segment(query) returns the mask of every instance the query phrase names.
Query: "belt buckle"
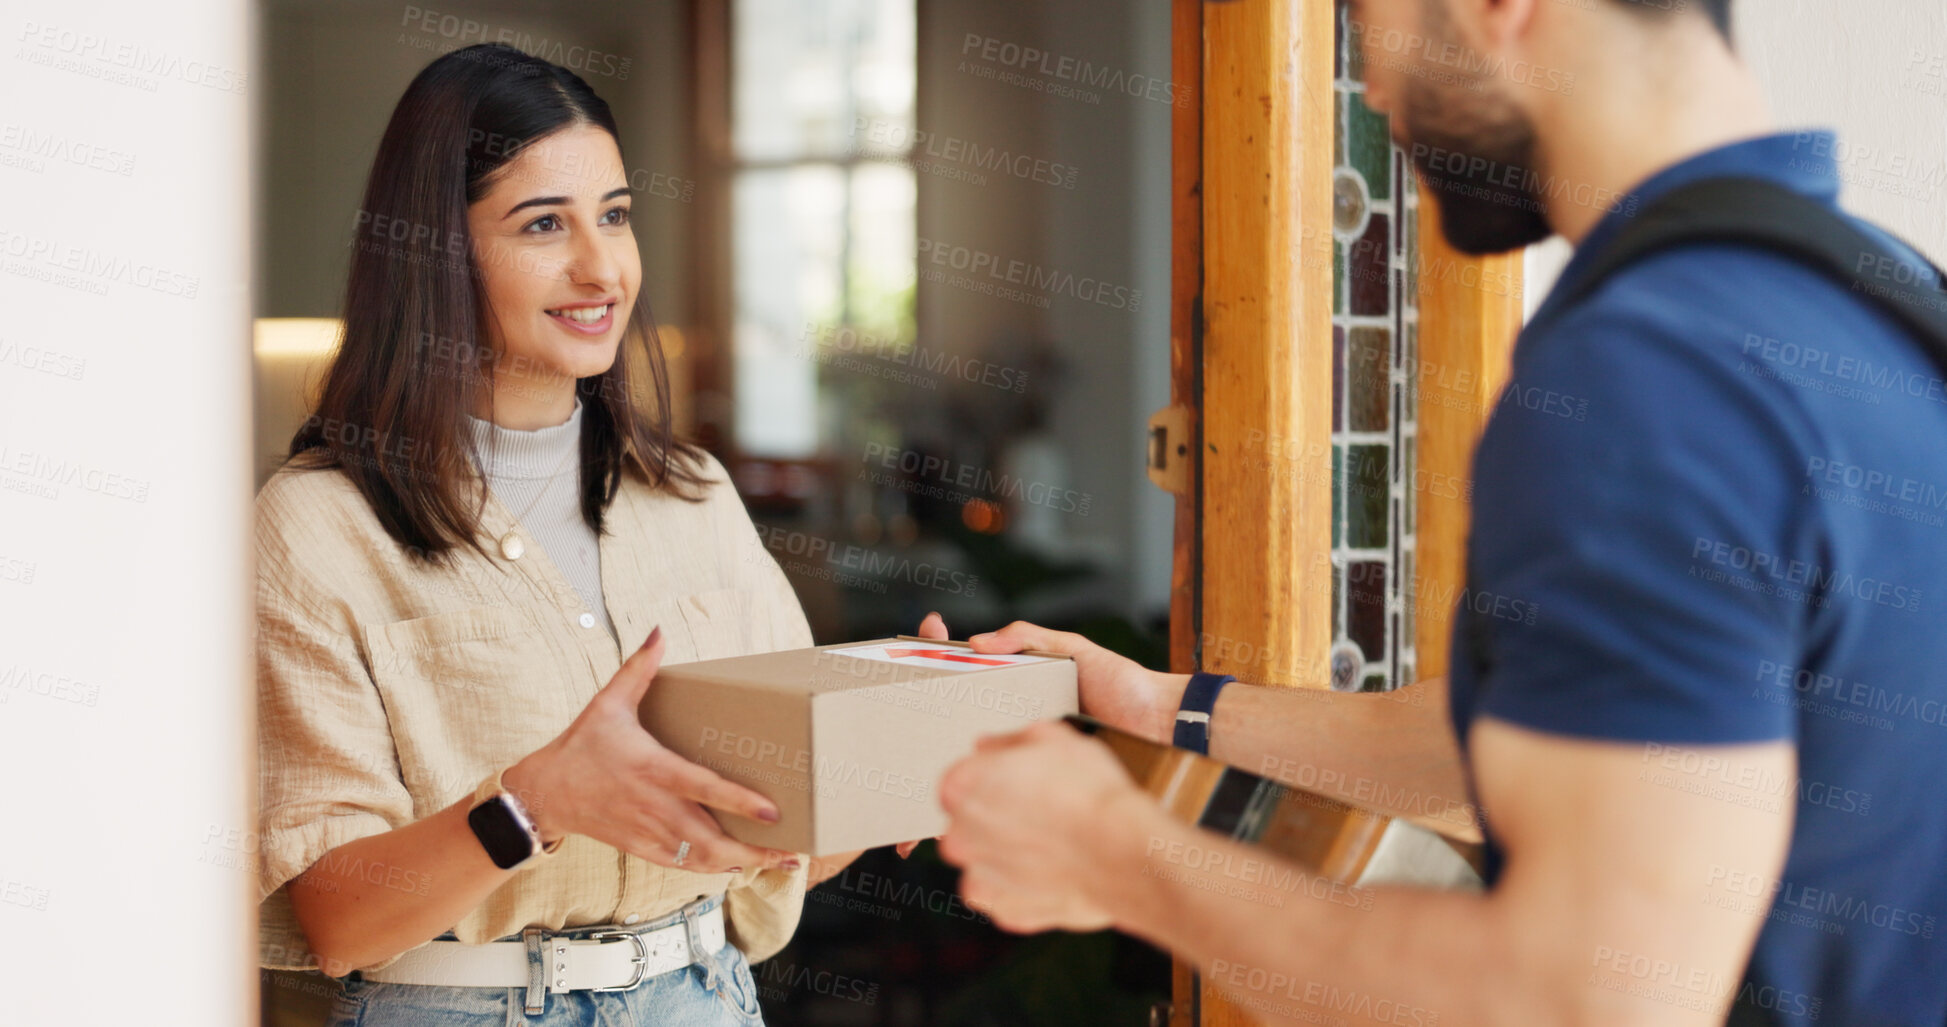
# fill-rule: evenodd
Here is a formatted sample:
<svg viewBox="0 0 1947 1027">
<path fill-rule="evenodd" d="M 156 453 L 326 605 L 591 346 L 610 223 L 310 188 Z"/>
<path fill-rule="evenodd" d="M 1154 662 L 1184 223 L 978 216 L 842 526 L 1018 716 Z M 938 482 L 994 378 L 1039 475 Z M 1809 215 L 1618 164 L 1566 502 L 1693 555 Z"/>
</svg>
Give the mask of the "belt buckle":
<svg viewBox="0 0 1947 1027">
<path fill-rule="evenodd" d="M 605 941 L 610 938 L 625 938 L 635 947 L 635 954 L 632 958 L 634 969 L 634 975 L 630 981 L 621 985 L 612 986 L 592 987 L 586 990 L 600 992 L 609 992 L 633 989 L 646 978 L 648 951 L 647 947 L 637 932 L 613 930 L 593 932 L 587 936 L 590 940 L 600 939 Z"/>
</svg>

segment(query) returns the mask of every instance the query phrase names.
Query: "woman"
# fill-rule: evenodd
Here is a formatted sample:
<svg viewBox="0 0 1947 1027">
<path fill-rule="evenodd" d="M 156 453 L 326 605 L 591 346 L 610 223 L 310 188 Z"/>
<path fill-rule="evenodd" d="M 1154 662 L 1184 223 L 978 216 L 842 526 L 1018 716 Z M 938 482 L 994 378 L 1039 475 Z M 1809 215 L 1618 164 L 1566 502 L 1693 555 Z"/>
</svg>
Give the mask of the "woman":
<svg viewBox="0 0 1947 1027">
<path fill-rule="evenodd" d="M 658 664 L 807 646 L 811 633 L 791 590 L 715 461 L 672 438 L 666 373 L 643 295 L 625 171 L 609 107 L 574 73 L 506 46 L 480 45 L 439 57 L 413 80 L 393 113 L 372 167 L 350 269 L 343 338 L 317 408 L 258 497 L 262 965 L 320 969 L 341 980 L 333 1021 L 363 1024 L 745 1024 L 762 1022 L 748 962 L 777 952 L 795 928 L 807 882 L 804 856 L 743 846 L 724 835 L 714 816 L 777 817 L 767 799 L 673 755 L 637 724 L 635 709 Z M 647 414 L 632 403 L 639 387 L 654 399 Z"/>
</svg>

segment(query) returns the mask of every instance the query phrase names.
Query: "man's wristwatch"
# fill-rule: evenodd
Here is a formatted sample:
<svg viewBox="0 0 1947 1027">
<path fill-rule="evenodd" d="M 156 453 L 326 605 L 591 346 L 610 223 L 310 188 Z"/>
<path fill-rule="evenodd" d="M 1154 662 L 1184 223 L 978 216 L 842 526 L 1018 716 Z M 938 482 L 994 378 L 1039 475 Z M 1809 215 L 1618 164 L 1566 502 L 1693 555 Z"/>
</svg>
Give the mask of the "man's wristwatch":
<svg viewBox="0 0 1947 1027">
<path fill-rule="evenodd" d="M 519 799 L 502 785 L 497 773 L 494 778 L 482 784 L 476 791 L 476 803 L 468 812 L 469 826 L 495 865 L 502 869 L 512 869 L 539 855 L 551 854 L 560 846 L 562 838 L 544 847 L 537 827 Z"/>
<path fill-rule="evenodd" d="M 1188 749 L 1202 755 L 1208 755 L 1210 738 L 1209 726 L 1216 700 L 1223 687 L 1236 679 L 1232 676 L 1206 673 L 1196 673 L 1191 675 L 1184 692 L 1176 717 L 1172 742 L 1176 747 Z"/>
</svg>

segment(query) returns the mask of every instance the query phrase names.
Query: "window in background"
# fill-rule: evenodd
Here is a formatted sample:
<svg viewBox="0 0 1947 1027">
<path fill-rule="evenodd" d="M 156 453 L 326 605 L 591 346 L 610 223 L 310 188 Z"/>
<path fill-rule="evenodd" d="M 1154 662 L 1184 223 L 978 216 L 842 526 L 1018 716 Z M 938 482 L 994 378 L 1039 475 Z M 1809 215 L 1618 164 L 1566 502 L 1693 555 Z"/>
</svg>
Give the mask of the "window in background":
<svg viewBox="0 0 1947 1027">
<path fill-rule="evenodd" d="M 820 391 L 818 353 L 842 340 L 845 348 L 897 349 L 912 346 L 916 191 L 908 150 L 913 133 L 915 81 L 915 20 L 912 0 L 737 0 L 732 10 L 731 198 L 734 248 L 734 420 L 737 449 L 746 456 L 793 460 L 813 459 L 833 434 L 838 405 Z"/>
<path fill-rule="evenodd" d="M 1359 43 L 1343 0 L 1336 10 L 1334 196 L 1333 613 L 1332 686 L 1343 691 L 1386 691 L 1415 680 L 1413 605 L 1415 519 L 1413 490 L 1418 403 L 1410 385 L 1417 362 L 1417 184 L 1403 152 L 1390 140 L 1388 120 L 1365 106 Z"/>
<path fill-rule="evenodd" d="M 764 543 L 796 591 L 818 643 L 848 642 L 911 631 L 931 609 L 962 635 L 1009 621 L 1018 604 L 1088 580 L 1095 566 L 1021 545 L 1030 518 L 1008 516 L 1009 492 L 1044 497 L 1062 479 L 1022 443 L 1046 438 L 1057 328 L 1084 335 L 1098 326 L 1024 313 L 1012 304 L 918 340 L 914 306 L 918 277 L 917 102 L 918 62 L 929 62 L 926 132 L 1051 161 L 1102 155 L 1095 203 L 1137 196 L 1133 176 L 1112 177 L 1109 155 L 1124 155 L 1121 140 L 1053 139 L 1057 126 L 1143 114 L 1161 127 L 1167 108 L 1133 96 L 1084 113 L 1041 102 L 1008 84 L 993 84 L 991 100 L 1015 112 L 1002 119 L 980 97 L 972 76 L 949 76 L 968 21 L 990 21 L 991 0 L 928 5 L 929 30 L 919 36 L 914 0 L 736 0 L 698 5 L 699 128 L 710 164 L 702 190 L 720 227 L 698 240 L 712 260 L 707 333 L 726 340 L 706 368 L 712 385 L 728 380 L 729 410 L 711 395 L 726 436 L 718 445 Z M 793 944 L 755 969 L 767 1022 L 778 1026 L 1141 1023 L 1169 983 L 1167 957 L 1113 932 L 1018 938 L 1001 933 L 957 898 L 957 872 L 926 845 L 908 861 L 878 849 L 808 895 Z M 1167 27 L 1167 11 L 1143 0 L 1118 0 L 1071 37 L 1042 38 L 1048 18 L 1013 18 L 1013 41 L 1050 52 L 1110 52 Z M 986 191 L 938 176 L 927 180 L 927 222 L 980 223 L 1053 208 L 1011 183 Z M 1155 632 L 1076 602 L 1059 626 L 1129 650 L 1160 651 Z M 1038 233 L 1001 228 L 1011 258 L 1029 261 L 1053 249 Z M 960 376 L 961 362 L 1007 368 L 1024 387 L 1005 391 Z M 1103 437 L 1141 422 L 1138 411 L 1102 409 Z M 1063 510 L 1069 531 L 1107 535 L 1110 529 Z M 1151 167 L 1167 167 L 1166 133 L 1151 133 Z M 929 460 L 952 469 L 952 487 L 913 467 Z M 1126 313 L 1105 308 L 1104 335 L 1127 330 Z"/>
</svg>

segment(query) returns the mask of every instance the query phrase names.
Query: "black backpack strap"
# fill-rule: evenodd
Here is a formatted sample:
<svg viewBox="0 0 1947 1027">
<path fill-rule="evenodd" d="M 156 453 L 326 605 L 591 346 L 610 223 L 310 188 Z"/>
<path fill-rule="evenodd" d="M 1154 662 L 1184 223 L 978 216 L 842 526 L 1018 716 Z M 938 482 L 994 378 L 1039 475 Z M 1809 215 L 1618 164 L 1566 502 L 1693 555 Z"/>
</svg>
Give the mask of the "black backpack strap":
<svg viewBox="0 0 1947 1027">
<path fill-rule="evenodd" d="M 1551 306 L 1559 312 L 1573 309 L 1613 274 L 1649 254 L 1680 245 L 1707 243 L 1733 243 L 1765 248 L 1794 259 L 1841 283 L 1900 322 L 1947 374 L 1947 282 L 1934 264 L 1897 254 L 1828 205 L 1790 189 L 1757 178 L 1724 177 L 1703 180 L 1671 191 L 1648 204 L 1578 272 L 1567 293 Z"/>
</svg>

